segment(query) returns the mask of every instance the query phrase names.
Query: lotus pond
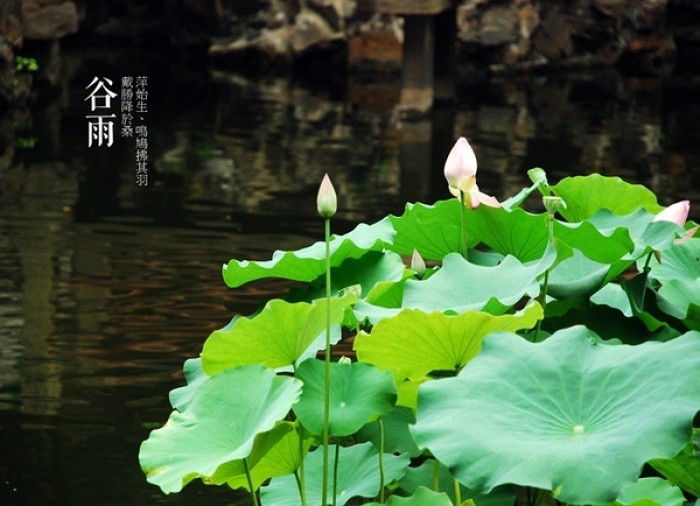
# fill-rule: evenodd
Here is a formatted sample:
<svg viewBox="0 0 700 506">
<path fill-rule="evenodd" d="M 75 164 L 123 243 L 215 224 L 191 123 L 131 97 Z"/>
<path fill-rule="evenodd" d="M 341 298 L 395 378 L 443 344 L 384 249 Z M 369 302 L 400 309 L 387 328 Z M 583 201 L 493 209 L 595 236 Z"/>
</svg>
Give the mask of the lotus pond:
<svg viewBox="0 0 700 506">
<path fill-rule="evenodd" d="M 237 316 L 206 339 L 201 354 L 183 363 L 187 384 L 170 392 L 171 416 L 142 443 L 139 459 L 148 480 L 167 494 L 179 492 L 192 481 L 249 491 L 252 504 L 283 506 L 368 503 L 395 505 L 499 505 L 551 503 L 597 505 L 655 504 L 673 506 L 697 502 L 700 489 L 700 249 L 697 225 L 688 219 L 688 201 L 663 208 L 649 188 L 597 174 L 549 181 L 543 169 L 529 170 L 531 185 L 498 204 L 476 186 L 476 160 L 467 142 L 458 141 L 444 165 L 455 199 L 407 204 L 404 212 L 331 236 L 336 197 L 329 179 L 321 185 L 316 204 L 326 226 L 326 239 L 295 251 L 276 251 L 269 260 L 233 259 L 222 267 L 224 282 L 233 289 L 270 277 L 296 282 L 287 296 L 270 299 L 249 316 Z M 332 351 L 352 347 L 349 359 Z"/>
</svg>

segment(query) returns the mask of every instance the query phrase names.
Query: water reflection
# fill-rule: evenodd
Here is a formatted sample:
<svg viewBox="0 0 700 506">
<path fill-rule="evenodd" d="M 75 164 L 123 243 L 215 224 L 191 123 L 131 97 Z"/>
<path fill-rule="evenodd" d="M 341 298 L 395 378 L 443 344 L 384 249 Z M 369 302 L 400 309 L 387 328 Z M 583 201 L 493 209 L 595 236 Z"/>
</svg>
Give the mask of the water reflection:
<svg viewBox="0 0 700 506">
<path fill-rule="evenodd" d="M 262 283 L 235 291 L 224 288 L 218 267 L 232 257 L 266 259 L 275 248 L 299 248 L 322 234 L 313 199 L 323 172 L 330 171 L 340 198 L 336 231 L 348 230 L 356 220 L 373 220 L 389 212 L 400 212 L 405 200 L 431 200 L 447 196 L 441 165 L 456 136 L 467 134 L 479 157 L 481 189 L 503 198 L 527 184 L 525 171 L 536 164 L 545 168 L 553 181 L 572 172 L 614 174 L 652 186 L 667 201 L 692 198 L 696 217 L 699 209 L 700 133 L 693 127 L 700 110 L 697 82 L 687 78 L 663 82 L 620 78 L 616 76 L 523 77 L 495 80 L 484 86 L 463 88 L 458 106 L 422 120 L 400 120 L 392 110 L 398 93 L 375 94 L 376 85 L 353 84 L 347 99 L 333 91 L 305 88 L 281 79 L 251 80 L 222 73 L 203 76 L 155 65 L 150 71 L 153 109 L 148 117 L 152 183 L 146 190 L 134 185 L 133 149 L 125 143 L 103 151 L 86 149 L 82 90 L 96 70 L 112 76 L 138 73 L 123 61 L 74 60 L 68 57 L 65 89 L 49 106 L 5 121 L 23 128 L 9 134 L 0 175 L 0 444 L 0 504 L 187 504 L 206 495 L 207 504 L 229 504 L 236 500 L 229 492 L 191 485 L 180 496 L 164 497 L 142 477 L 135 455 L 151 424 L 163 422 L 168 415 L 167 391 L 181 383 L 181 361 L 198 353 L 209 332 L 224 325 L 234 313 L 251 313 L 261 299 L 282 291 L 279 283 Z M 36 135 L 38 148 L 30 150 L 15 148 L 18 135 Z"/>
</svg>

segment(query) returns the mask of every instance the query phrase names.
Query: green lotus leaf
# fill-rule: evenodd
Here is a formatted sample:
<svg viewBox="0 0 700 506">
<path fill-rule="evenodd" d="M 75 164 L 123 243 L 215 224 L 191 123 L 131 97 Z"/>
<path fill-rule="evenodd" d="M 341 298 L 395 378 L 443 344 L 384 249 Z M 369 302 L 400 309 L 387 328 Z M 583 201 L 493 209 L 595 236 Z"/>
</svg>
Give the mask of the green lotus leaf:
<svg viewBox="0 0 700 506">
<path fill-rule="evenodd" d="M 398 491 L 407 494 L 411 494 L 422 486 L 433 488 L 434 484 L 435 459 L 428 459 L 417 467 L 409 467 L 404 477 L 399 483 Z M 500 487 L 487 495 L 483 495 L 470 490 L 462 485 L 460 487 L 462 500 L 471 499 L 479 506 L 513 506 L 515 499 L 515 494 L 513 488 L 508 486 Z M 454 478 L 445 466 L 441 464 L 439 466 L 439 490 L 445 492 L 454 503 L 455 500 Z"/>
<path fill-rule="evenodd" d="M 447 494 L 439 492 L 435 492 L 424 486 L 420 486 L 416 490 L 414 494 L 409 497 L 403 497 L 395 495 L 390 496 L 388 500 L 384 504 L 388 506 L 453 506 L 453 503 L 450 499 Z M 382 503 L 372 502 L 366 506 L 378 506 Z"/>
<path fill-rule="evenodd" d="M 361 294 L 366 297 L 378 283 L 397 282 L 409 277 L 413 274 L 406 268 L 399 254 L 387 251 L 378 252 L 372 251 L 357 259 L 348 259 L 339 266 L 331 269 L 331 278 L 332 282 L 331 293 L 337 293 L 348 287 L 357 285 L 361 286 Z M 308 302 L 325 297 L 325 276 L 322 276 L 303 289 L 296 289 L 291 292 L 290 296 L 285 299 L 291 302 L 302 301 Z"/>
<path fill-rule="evenodd" d="M 414 438 L 419 447 L 429 449 L 468 488 L 487 492 L 499 485 L 509 483 L 554 491 L 557 500 L 573 504 L 597 504 L 615 501 L 624 486 L 636 481 L 645 462 L 652 458 L 674 457 L 688 440 L 694 416 L 700 408 L 700 332 L 691 332 L 666 343 L 649 342 L 636 346 L 606 344 L 591 337 L 585 327 L 573 327 L 555 333 L 543 342 L 533 344 L 514 334 L 493 334 L 484 341 L 481 352 L 457 377 L 428 382 L 420 387 Z"/>
<path fill-rule="evenodd" d="M 546 174 L 544 170 L 538 167 L 530 169 L 527 173 L 529 178 L 533 184 L 529 187 L 524 188 L 518 192 L 515 196 L 509 198 L 502 202 L 500 206 L 509 211 L 520 206 L 521 203 L 532 193 L 537 190 L 544 194 L 548 194 L 548 189 L 549 187 Z"/>
<path fill-rule="evenodd" d="M 700 279 L 700 237 L 691 239 L 682 243 L 674 245 L 662 253 L 660 264 L 656 259 L 652 258 L 650 265 L 651 269 L 650 276 L 663 284 L 676 279 L 691 280 L 696 280 Z"/>
<path fill-rule="evenodd" d="M 434 206 L 420 203 L 406 205 L 404 214 L 399 217 L 389 216 L 396 234 L 390 249 L 400 254 L 411 255 L 415 248 L 425 260 L 431 260 L 440 261 L 446 254 L 460 250 L 459 239 L 460 214 L 461 203 L 456 199 L 435 202 Z M 468 234 L 467 239 L 467 246 L 470 248 L 476 245 L 479 241 L 472 240 Z"/>
<path fill-rule="evenodd" d="M 403 406 L 395 406 L 393 410 L 381 418 L 384 428 L 384 443 L 383 452 L 388 453 L 406 453 L 412 458 L 419 456 L 422 452 L 416 445 L 411 434 L 408 429 L 411 424 L 415 423 L 415 416 L 413 412 L 410 408 Z M 356 439 L 360 441 L 368 441 L 372 442 L 377 450 L 380 451 L 380 432 L 378 420 L 367 424 L 357 433 Z"/>
<path fill-rule="evenodd" d="M 547 293 L 556 298 L 571 298 L 586 299 L 601 287 L 609 269 L 609 265 L 591 260 L 578 250 L 573 250 L 573 254 L 556 265 L 550 272 Z"/>
<path fill-rule="evenodd" d="M 547 218 L 545 214 L 531 214 L 519 208 L 509 212 L 502 208 L 494 208 L 486 206 L 480 206 L 475 209 L 468 209 L 465 213 L 465 227 L 471 238 L 488 245 L 496 251 L 504 255 L 512 255 L 522 262 L 528 262 L 540 259 L 543 255 L 548 242 Z"/>
<path fill-rule="evenodd" d="M 251 453 L 256 435 L 272 429 L 278 421 L 285 417 L 301 394 L 302 382 L 293 378 L 276 376 L 275 372 L 258 365 L 230 369 L 207 379 L 197 390 L 184 412 L 174 411 L 165 426 L 152 432 L 147 440 L 142 443 L 139 455 L 141 466 L 149 482 L 159 486 L 164 493 L 178 492 L 194 478 L 210 478 L 221 464 L 245 458 Z"/>
<path fill-rule="evenodd" d="M 329 431 L 332 436 L 347 436 L 356 432 L 366 423 L 390 412 L 396 403 L 397 393 L 393 378 L 389 372 L 380 370 L 369 364 L 357 363 L 331 363 Z M 323 424 L 325 381 L 325 362 L 312 359 L 302 362 L 297 368 L 296 375 L 305 385 L 299 402 L 294 406 L 294 411 L 302 425 L 312 433 L 318 435 L 323 434 Z"/>
<path fill-rule="evenodd" d="M 628 183 L 617 177 L 609 177 L 598 174 L 585 175 L 565 178 L 551 188 L 554 194 L 564 199 L 567 205 L 566 209 L 561 209 L 560 213 L 568 222 L 580 222 L 592 216 L 601 209 L 607 209 L 618 216 L 628 214 L 641 207 L 654 215 L 664 208 L 658 204 L 655 194 L 642 185 Z"/>
<path fill-rule="evenodd" d="M 347 447 L 339 447 L 338 479 L 335 497 L 337 506 L 344 506 L 352 497 L 373 497 L 379 494 L 380 478 L 378 454 L 371 443 L 362 443 Z M 294 476 L 287 475 L 273 478 L 270 484 L 261 488 L 261 501 L 263 506 L 300 506 L 301 504 L 297 483 Z M 310 505 L 320 505 L 322 496 L 321 492 L 323 475 L 322 452 L 320 447 L 306 455 L 304 463 L 306 482 L 306 502 Z M 384 454 L 385 484 L 401 479 L 406 471 L 410 459 L 405 455 L 396 456 Z M 333 498 L 333 466 L 328 466 L 329 498 Z M 332 446 L 330 450 L 329 461 L 334 463 L 337 446 Z"/>
<path fill-rule="evenodd" d="M 170 405 L 175 409 L 181 412 L 185 410 L 190 403 L 197 389 L 206 381 L 208 377 L 202 369 L 202 358 L 194 358 L 186 360 L 183 367 L 183 372 L 188 385 L 171 390 L 169 395 Z"/>
<path fill-rule="evenodd" d="M 299 433 L 291 422 L 282 422 L 270 431 L 256 436 L 252 451 L 245 460 L 249 470 L 253 486 L 253 490 L 257 490 L 265 481 L 272 477 L 290 474 L 299 468 L 300 460 L 300 448 Z M 243 488 L 249 490 L 244 461 L 240 459 L 222 464 L 206 482 L 207 484 L 218 485 L 226 484 L 233 489 Z M 309 438 L 302 443 L 303 451 L 307 452 L 313 439 Z"/>
<path fill-rule="evenodd" d="M 319 299 L 310 304 L 302 302 L 292 303 L 276 299 L 268 302 L 260 313 L 251 318 L 239 318 L 230 330 L 218 330 L 213 332 L 204 344 L 202 353 L 203 369 L 208 374 L 213 375 L 228 368 L 244 364 L 261 363 L 272 369 L 293 365 L 301 358 L 325 346 L 326 311 L 328 306 L 325 299 Z M 330 299 L 330 309 L 331 325 L 335 326 L 343 321 L 345 312 L 356 299 L 351 294 L 344 297 Z M 335 330 L 336 340 L 340 338 L 340 333 Z"/>
<path fill-rule="evenodd" d="M 579 250 L 592 260 L 604 263 L 612 263 L 628 256 L 634 249 L 634 243 L 630 237 L 628 229 L 621 227 L 607 231 L 602 231 L 588 221 L 570 224 L 555 220 L 554 227 L 554 237 L 573 249 Z M 633 261 L 629 259 L 626 265 L 630 265 Z"/>
<path fill-rule="evenodd" d="M 679 319 L 683 320 L 688 327 L 695 330 L 700 330 L 700 279 L 694 280 L 682 280 L 678 279 L 667 282 L 659 289 L 657 299 L 658 307 L 667 314 Z"/>
<path fill-rule="evenodd" d="M 396 379 L 419 379 L 434 371 L 458 371 L 479 353 L 483 338 L 490 333 L 500 331 L 515 331 L 532 328 L 543 316 L 542 307 L 535 301 L 517 314 L 496 316 L 485 312 L 471 311 L 454 316 L 446 315 L 440 312 L 427 313 L 420 310 L 405 309 L 394 317 L 381 320 L 375 325 L 370 335 L 360 331 L 353 344 L 359 361 L 373 364 L 382 369 L 391 370 Z"/>
<path fill-rule="evenodd" d="M 275 251 L 271 259 L 266 261 L 232 260 L 222 266 L 222 273 L 226 285 L 232 288 L 239 287 L 249 282 L 269 277 L 273 277 L 306 282 L 315 280 L 325 272 L 325 244 L 322 240 L 310 246 L 293 252 L 283 251 Z M 359 258 L 369 251 L 379 251 L 393 241 L 394 231 L 388 218 L 368 226 L 363 223 L 347 234 L 332 237 L 330 245 L 331 261 L 331 266 L 336 267 L 342 264 L 345 260 L 352 258 Z"/>
<path fill-rule="evenodd" d="M 694 454 L 692 442 L 689 442 L 678 455 L 671 459 L 653 459 L 648 463 L 671 483 L 680 487 L 695 496 L 700 498 L 700 456 Z M 693 432 L 696 436 L 700 434 L 700 429 L 694 429 Z"/>
<path fill-rule="evenodd" d="M 445 257 L 442 269 L 425 281 L 408 280 L 404 290 L 403 307 L 431 311 L 445 311 L 450 310 L 459 313 L 469 310 L 485 310 L 491 312 L 503 312 L 526 296 L 533 298 L 539 295 L 540 289 L 538 279 L 552 264 L 556 257 L 555 251 L 549 247 L 543 256 L 539 261 L 523 264 L 512 256 L 506 256 L 497 267 L 486 267 L 475 265 L 463 259 L 459 254 L 453 253 Z"/>
<path fill-rule="evenodd" d="M 616 506 L 638 506 L 647 505 L 651 506 L 655 505 L 662 506 L 683 506 L 685 499 L 681 490 L 661 478 L 653 477 L 648 478 L 641 478 L 637 482 L 624 487 L 614 504 Z"/>
</svg>

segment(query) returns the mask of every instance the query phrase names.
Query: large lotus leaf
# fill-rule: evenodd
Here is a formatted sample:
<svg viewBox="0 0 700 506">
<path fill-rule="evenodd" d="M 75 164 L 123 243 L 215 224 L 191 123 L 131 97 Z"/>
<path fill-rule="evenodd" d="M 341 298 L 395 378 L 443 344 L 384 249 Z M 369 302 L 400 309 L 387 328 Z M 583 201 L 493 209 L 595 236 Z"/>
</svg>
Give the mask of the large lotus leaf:
<svg viewBox="0 0 700 506">
<path fill-rule="evenodd" d="M 424 486 L 420 486 L 416 490 L 414 494 L 409 497 L 403 497 L 395 495 L 390 496 L 388 500 L 384 504 L 387 506 L 453 506 L 453 503 L 450 499 L 447 494 L 440 492 L 435 492 Z M 381 503 L 373 502 L 366 506 L 380 506 Z"/>
<path fill-rule="evenodd" d="M 503 312 L 506 308 L 516 304 L 523 296 L 527 295 L 533 298 L 539 295 L 540 288 L 538 279 L 552 264 L 556 257 L 555 251 L 549 247 L 543 256 L 539 261 L 523 264 L 512 256 L 506 256 L 498 266 L 488 267 L 475 265 L 465 260 L 458 254 L 454 253 L 444 257 L 442 269 L 427 280 L 423 281 L 407 280 L 404 292 L 403 307 L 431 311 L 452 311 L 459 313 L 469 310 L 482 310 Z"/>
<path fill-rule="evenodd" d="M 360 332 L 353 343 L 359 361 L 373 364 L 382 369 L 390 370 L 397 379 L 419 379 L 434 371 L 458 371 L 479 353 L 483 338 L 490 333 L 498 331 L 515 331 L 532 328 L 543 316 L 542 307 L 535 301 L 523 310 L 513 315 L 494 316 L 486 312 L 470 311 L 454 316 L 446 315 L 440 312 L 427 313 L 419 310 L 405 309 L 394 317 L 380 320 L 373 328 L 371 334 Z"/>
<path fill-rule="evenodd" d="M 252 318 L 239 318 L 231 329 L 214 331 L 204 343 L 202 354 L 204 372 L 213 375 L 228 368 L 243 364 L 261 363 L 272 369 L 291 365 L 304 356 L 308 349 L 315 343 L 322 349 L 326 340 L 318 338 L 325 332 L 328 306 L 326 299 L 319 299 L 310 304 L 302 302 L 292 303 L 276 299 L 268 302 L 262 311 Z M 344 297 L 330 299 L 330 325 L 335 326 L 343 321 L 345 310 L 357 300 L 351 294 Z M 341 337 L 336 333 L 337 338 Z"/>
<path fill-rule="evenodd" d="M 582 221 L 592 216 L 601 209 L 607 209 L 615 214 L 622 215 L 628 214 L 639 208 L 643 208 L 654 215 L 663 209 L 658 203 L 655 194 L 642 185 L 628 183 L 617 177 L 608 177 L 597 174 L 592 174 L 587 176 L 578 176 L 565 178 L 551 188 L 554 194 L 564 199 L 567 205 L 565 209 L 560 209 L 560 214 L 570 222 L 577 222 Z"/>
<path fill-rule="evenodd" d="M 333 436 L 348 436 L 358 431 L 363 425 L 391 411 L 396 403 L 397 395 L 395 384 L 389 372 L 380 370 L 369 364 L 355 363 L 331 363 L 329 431 Z M 304 384 L 303 392 L 299 402 L 294 406 L 294 411 L 302 425 L 312 433 L 318 435 L 323 434 L 323 424 L 325 381 L 325 363 L 315 359 L 305 361 L 298 366 L 296 375 Z"/>
<path fill-rule="evenodd" d="M 641 478 L 637 482 L 623 488 L 619 496 L 613 506 L 683 506 L 685 499 L 681 490 L 677 487 L 673 486 L 663 479 L 655 477 Z"/>
<path fill-rule="evenodd" d="M 410 467 L 399 483 L 399 492 L 411 494 L 421 486 L 433 488 L 434 484 L 435 472 L 435 460 L 429 459 L 417 467 Z M 472 491 L 461 485 L 460 487 L 462 500 L 471 499 L 479 506 L 513 506 L 515 499 L 515 495 L 513 487 L 506 486 L 500 487 L 487 495 L 480 494 L 476 492 Z M 455 496 L 454 479 L 445 466 L 440 463 L 438 472 L 439 476 L 439 490 L 447 493 L 452 501 L 455 501 Z"/>
<path fill-rule="evenodd" d="M 456 198 L 437 202 L 433 205 L 418 203 L 406 205 L 404 214 L 399 217 L 393 216 L 389 217 L 396 232 L 396 235 L 390 248 L 400 254 L 411 255 L 415 248 L 424 259 L 439 261 L 446 255 L 460 250 L 459 239 L 460 214 L 461 204 Z M 467 234 L 467 248 L 474 246 L 479 242 L 471 239 Z"/>
<path fill-rule="evenodd" d="M 648 463 L 673 484 L 677 485 L 695 496 L 700 498 L 700 456 L 694 454 L 692 442 L 689 442 L 679 454 L 672 459 L 653 459 Z M 694 434 L 700 434 L 700 429 L 694 429 Z"/>
<path fill-rule="evenodd" d="M 169 395 L 170 405 L 175 409 L 181 412 L 185 410 L 191 401 L 198 388 L 206 381 L 208 377 L 202 369 L 202 358 L 194 358 L 186 360 L 183 367 L 183 372 L 188 385 L 171 390 Z"/>
<path fill-rule="evenodd" d="M 412 458 L 419 456 L 422 452 L 416 445 L 408 428 L 415 422 L 415 416 L 413 410 L 404 406 L 395 406 L 393 410 L 381 418 L 381 422 L 384 428 L 384 446 L 380 449 L 380 443 L 381 439 L 380 435 L 379 420 L 366 424 L 355 436 L 356 440 L 361 441 L 368 441 L 372 442 L 377 450 L 382 450 L 386 453 L 406 453 Z"/>
<path fill-rule="evenodd" d="M 688 327 L 696 330 L 700 330 L 700 279 L 694 280 L 683 280 L 679 279 L 670 281 L 660 288 L 658 292 L 657 302 L 660 309 L 666 313 L 676 318 L 683 320 Z"/>
<path fill-rule="evenodd" d="M 398 254 L 387 251 L 369 252 L 357 259 L 349 259 L 331 270 L 331 278 L 332 282 L 331 293 L 337 293 L 348 287 L 359 285 L 361 294 L 366 297 L 379 282 L 397 282 L 411 276 L 412 272 L 406 269 L 402 259 Z M 325 296 L 325 276 L 323 275 L 310 285 L 302 289 L 295 289 L 286 300 L 291 301 L 311 301 Z"/>
<path fill-rule="evenodd" d="M 249 490 L 245 467 L 247 463 L 253 486 L 253 490 L 257 490 L 264 482 L 270 478 L 293 473 L 299 466 L 301 458 L 300 453 L 300 435 L 291 422 L 282 422 L 273 429 L 256 437 L 251 453 L 245 460 L 241 459 L 225 463 L 218 468 L 212 477 L 206 480 L 207 484 L 220 485 L 225 483 L 232 489 L 242 488 Z M 309 438 L 301 443 L 301 448 L 305 453 L 309 448 L 313 439 Z"/>
<path fill-rule="evenodd" d="M 371 443 L 362 443 L 347 447 L 341 447 L 339 452 L 338 477 L 335 497 L 337 506 L 344 506 L 352 497 L 373 497 L 378 495 L 380 487 L 379 456 Z M 274 478 L 269 485 L 261 487 L 261 501 L 264 506 L 300 506 L 301 502 L 295 477 L 288 475 Z M 304 462 L 306 489 L 306 503 L 310 505 L 321 505 L 323 473 L 322 452 L 321 447 L 307 454 Z M 397 456 L 384 454 L 385 484 L 402 478 L 406 471 L 410 459 L 405 455 Z M 333 498 L 333 466 L 328 467 L 329 498 Z M 330 448 L 329 462 L 334 462 L 337 445 Z"/>
<path fill-rule="evenodd" d="M 245 458 L 250 454 L 256 436 L 273 428 L 276 422 L 284 418 L 301 394 L 301 382 L 293 378 L 276 376 L 275 372 L 258 365 L 230 369 L 207 379 L 198 389 L 184 412 L 174 411 L 165 426 L 152 432 L 147 440 L 142 443 L 139 456 L 141 466 L 149 482 L 159 486 L 164 493 L 178 492 L 188 483 L 198 477 L 206 478 L 212 476 L 218 467 L 226 462 Z"/>
<path fill-rule="evenodd" d="M 312 281 L 322 275 L 325 271 L 325 244 L 322 240 L 310 246 L 293 252 L 285 251 L 275 251 L 271 259 L 266 261 L 231 260 L 228 264 L 223 265 L 222 272 L 225 283 L 232 288 L 239 287 L 249 282 L 269 277 L 273 277 L 306 282 Z M 369 251 L 379 251 L 393 241 L 394 231 L 388 218 L 368 226 L 363 223 L 347 234 L 332 237 L 330 245 L 331 261 L 331 266 L 336 267 L 342 264 L 345 260 L 352 258 L 359 258 Z"/>
<path fill-rule="evenodd" d="M 554 224 L 554 236 L 560 241 L 572 248 L 579 250 L 592 260 L 604 263 L 612 263 L 625 257 L 634 250 L 634 243 L 630 237 L 628 229 L 622 227 L 607 231 L 601 231 L 588 221 L 571 224 L 556 220 Z"/>
<path fill-rule="evenodd" d="M 652 458 L 668 458 L 676 455 L 688 440 L 694 415 L 700 408 L 700 332 L 691 332 L 666 343 L 649 342 L 636 346 L 606 344 L 590 337 L 585 327 L 574 327 L 557 332 L 541 343 L 533 344 L 514 334 L 494 334 L 484 341 L 481 352 L 457 377 L 428 382 L 420 387 L 416 425 L 412 429 L 418 447 L 427 448 L 442 462 L 449 466 L 453 475 L 470 488 L 487 492 L 500 484 L 511 483 L 554 491 L 558 500 L 573 504 L 614 502 L 623 487 L 637 480 L 644 462 Z"/>
</svg>

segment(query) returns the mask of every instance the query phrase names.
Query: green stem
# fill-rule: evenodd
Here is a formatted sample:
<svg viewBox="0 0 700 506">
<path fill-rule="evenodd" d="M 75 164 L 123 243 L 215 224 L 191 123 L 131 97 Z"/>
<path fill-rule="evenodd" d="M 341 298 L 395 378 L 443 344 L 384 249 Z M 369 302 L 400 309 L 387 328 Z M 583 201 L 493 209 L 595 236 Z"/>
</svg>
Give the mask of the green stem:
<svg viewBox="0 0 700 506">
<path fill-rule="evenodd" d="M 460 212 L 460 228 L 459 237 L 460 239 L 459 244 L 461 256 L 466 259 L 467 255 L 467 250 L 465 242 L 465 221 L 464 217 L 465 211 L 465 197 L 464 192 L 460 189 L 460 205 L 461 203 Z"/>
<path fill-rule="evenodd" d="M 544 276 L 543 290 L 540 295 L 540 302 L 544 313 L 546 309 L 547 302 L 546 298 L 547 296 L 550 268 L 545 271 Z M 554 214 L 548 214 L 548 243 L 553 245 L 554 239 Z M 539 320 L 537 324 L 534 337 L 533 342 L 538 342 L 541 328 L 542 320 Z"/>
<path fill-rule="evenodd" d="M 253 487 L 252 479 L 249 468 L 247 458 L 244 458 L 243 461 L 245 473 L 249 489 L 251 494 L 253 506 L 259 506 L 256 491 Z"/>
<path fill-rule="evenodd" d="M 457 479 L 453 478 L 454 488 L 455 498 L 455 502 L 456 506 L 461 506 L 462 502 L 461 493 L 461 488 L 460 484 Z"/>
<path fill-rule="evenodd" d="M 380 484 L 380 496 L 379 498 L 382 505 L 385 501 L 385 474 L 384 459 L 385 433 L 383 419 L 379 417 L 378 421 L 379 431 L 379 462 Z"/>
<path fill-rule="evenodd" d="M 335 456 L 334 460 L 333 483 L 333 491 L 332 506 L 336 506 L 337 490 L 337 483 L 339 462 L 340 444 L 339 440 L 337 438 L 336 443 Z"/>
<path fill-rule="evenodd" d="M 435 492 L 439 492 L 440 490 L 440 473 L 439 462 L 436 458 L 434 462 L 433 481 L 433 487 Z"/>
<path fill-rule="evenodd" d="M 298 471 L 298 478 L 300 494 L 301 501 L 301 505 L 306 506 L 305 476 L 304 459 L 304 440 L 302 436 L 302 428 L 303 427 L 299 426 L 299 447 L 300 463 Z"/>
<path fill-rule="evenodd" d="M 330 333 L 330 308 L 331 286 L 330 257 L 330 218 L 324 219 L 325 243 L 326 271 L 326 301 L 327 311 L 325 349 L 325 373 L 323 435 L 323 469 L 322 492 L 322 506 L 327 506 L 329 458 L 329 424 L 330 402 L 330 378 L 331 374 L 330 369 L 331 352 Z"/>
</svg>

